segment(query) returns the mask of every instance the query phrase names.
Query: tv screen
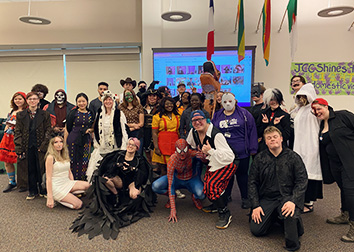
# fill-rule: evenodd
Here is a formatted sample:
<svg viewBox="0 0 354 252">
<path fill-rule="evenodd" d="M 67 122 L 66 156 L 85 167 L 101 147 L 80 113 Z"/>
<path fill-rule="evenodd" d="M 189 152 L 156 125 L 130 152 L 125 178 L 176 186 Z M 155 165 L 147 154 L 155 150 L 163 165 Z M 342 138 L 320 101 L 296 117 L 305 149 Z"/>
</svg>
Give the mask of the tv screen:
<svg viewBox="0 0 354 252">
<path fill-rule="evenodd" d="M 198 92 L 202 92 L 199 76 L 203 71 L 202 65 L 206 60 L 206 48 L 153 48 L 153 62 L 154 80 L 158 80 L 161 82 L 156 87 L 167 85 L 170 88 L 172 97 L 177 95 L 177 84 L 182 83 L 186 84 L 187 91 L 191 92 L 191 87 L 196 87 Z M 238 62 L 238 56 L 237 47 L 216 47 L 215 52 L 212 56 L 212 60 L 215 64 L 217 69 L 221 72 L 220 82 L 222 91 L 232 92 L 236 97 L 239 106 L 246 107 L 251 106 L 251 86 L 254 80 L 255 46 L 247 46 L 245 52 L 245 58 L 240 62 Z"/>
</svg>

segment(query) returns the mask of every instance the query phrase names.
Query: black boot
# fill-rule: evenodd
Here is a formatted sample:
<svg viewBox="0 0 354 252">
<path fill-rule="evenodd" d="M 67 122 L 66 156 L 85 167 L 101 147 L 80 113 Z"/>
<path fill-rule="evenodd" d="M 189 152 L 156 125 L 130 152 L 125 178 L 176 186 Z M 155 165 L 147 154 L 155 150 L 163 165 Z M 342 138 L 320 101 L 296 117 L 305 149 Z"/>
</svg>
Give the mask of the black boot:
<svg viewBox="0 0 354 252">
<path fill-rule="evenodd" d="M 213 202 L 214 206 L 216 206 L 218 210 L 218 220 L 216 224 L 216 228 L 221 229 L 225 229 L 229 226 L 230 222 L 231 224 L 232 216 L 230 212 L 225 203 L 226 202 L 224 198 L 228 196 L 229 195 L 223 195 Z"/>
</svg>

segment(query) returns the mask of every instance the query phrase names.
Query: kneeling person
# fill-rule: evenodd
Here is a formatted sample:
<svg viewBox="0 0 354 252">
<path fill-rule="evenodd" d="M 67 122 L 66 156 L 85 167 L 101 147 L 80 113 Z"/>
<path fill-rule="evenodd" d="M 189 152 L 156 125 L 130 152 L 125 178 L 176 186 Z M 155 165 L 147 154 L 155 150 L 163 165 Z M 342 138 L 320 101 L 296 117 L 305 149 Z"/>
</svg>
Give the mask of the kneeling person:
<svg viewBox="0 0 354 252">
<path fill-rule="evenodd" d="M 283 149 L 282 142 L 283 141 L 281 132 L 275 126 L 268 126 L 264 132 L 264 138 L 268 148 L 257 155 L 252 164 L 249 175 L 248 186 L 249 198 L 252 205 L 252 211 L 250 227 L 252 233 L 256 236 L 262 236 L 267 234 L 272 224 L 279 219 L 284 222 L 285 248 L 290 251 L 294 251 L 300 248 L 299 238 L 304 232 L 302 222 L 300 215 L 304 204 L 305 193 L 307 185 L 307 173 L 303 162 L 300 156 L 288 148 Z"/>
</svg>

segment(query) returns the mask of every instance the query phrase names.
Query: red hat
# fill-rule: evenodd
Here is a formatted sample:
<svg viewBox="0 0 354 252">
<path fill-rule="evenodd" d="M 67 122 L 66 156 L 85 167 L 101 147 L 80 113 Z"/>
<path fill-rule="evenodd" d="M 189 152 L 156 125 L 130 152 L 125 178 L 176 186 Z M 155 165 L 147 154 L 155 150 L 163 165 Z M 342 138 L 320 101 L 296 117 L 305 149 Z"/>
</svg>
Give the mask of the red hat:
<svg viewBox="0 0 354 252">
<path fill-rule="evenodd" d="M 19 91 L 15 93 L 21 95 L 25 100 L 26 98 L 26 94 L 23 92 Z"/>
<path fill-rule="evenodd" d="M 314 104 L 318 104 L 328 106 L 328 102 L 324 99 L 322 98 L 318 98 L 316 99 L 312 102 L 311 106 L 312 108 Z"/>
</svg>

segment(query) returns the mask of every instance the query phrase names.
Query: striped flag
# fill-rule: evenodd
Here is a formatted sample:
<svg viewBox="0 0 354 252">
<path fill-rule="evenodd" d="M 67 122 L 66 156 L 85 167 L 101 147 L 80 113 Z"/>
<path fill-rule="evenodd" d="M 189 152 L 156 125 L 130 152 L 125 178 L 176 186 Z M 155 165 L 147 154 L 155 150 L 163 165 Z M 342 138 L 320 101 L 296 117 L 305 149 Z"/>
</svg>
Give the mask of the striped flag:
<svg viewBox="0 0 354 252">
<path fill-rule="evenodd" d="M 239 0 L 238 9 L 237 19 L 238 21 L 238 61 L 240 62 L 244 59 L 245 55 L 245 41 L 244 22 L 244 15 L 243 0 Z"/>
<path fill-rule="evenodd" d="M 210 0 L 209 9 L 209 24 L 208 26 L 209 30 L 207 40 L 207 60 L 211 60 L 212 53 L 213 55 L 214 53 L 214 4 L 213 0 Z"/>
<path fill-rule="evenodd" d="M 290 37 L 291 55 L 292 60 L 294 60 L 294 56 L 297 48 L 297 21 L 296 23 L 297 17 L 297 0 L 289 0 L 288 7 L 287 5 L 288 19 L 288 24 Z"/>
<path fill-rule="evenodd" d="M 265 60 L 266 64 L 267 67 L 269 63 L 270 46 L 270 42 L 271 22 L 271 0 L 266 0 L 264 1 L 263 12 L 263 38 L 262 36 L 263 44 L 263 56 Z"/>
</svg>

